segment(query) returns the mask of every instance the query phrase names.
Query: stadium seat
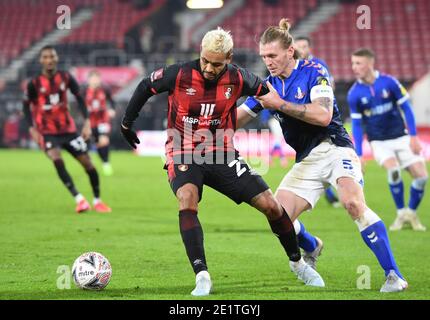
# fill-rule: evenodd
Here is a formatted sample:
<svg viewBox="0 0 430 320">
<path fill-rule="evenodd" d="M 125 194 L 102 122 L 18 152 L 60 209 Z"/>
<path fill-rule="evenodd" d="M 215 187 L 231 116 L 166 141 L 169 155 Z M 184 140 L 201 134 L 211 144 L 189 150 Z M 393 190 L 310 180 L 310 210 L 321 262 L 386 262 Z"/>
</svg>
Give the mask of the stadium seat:
<svg viewBox="0 0 430 320">
<path fill-rule="evenodd" d="M 227 18 L 222 22 L 222 26 L 226 29 L 231 31 L 233 35 L 237 34 L 246 35 L 235 38 L 235 47 L 239 49 L 248 49 L 254 51 L 258 50 L 254 39 L 257 37 L 270 25 L 277 25 L 280 19 L 287 16 L 292 24 L 293 25 L 301 19 L 313 8 L 317 7 L 317 0 L 302 2 L 287 0 L 279 0 L 276 5 L 268 5 L 260 0 L 249 0 L 240 10 L 240 20 L 235 14 Z M 246 32 L 242 32 L 242 30 L 246 30 Z"/>
<path fill-rule="evenodd" d="M 427 13 L 430 12 L 430 3 L 426 0 L 396 1 L 387 0 L 369 0 L 367 4 L 371 9 L 371 15 L 378 18 L 370 21 L 377 21 L 371 24 L 371 30 L 359 30 L 354 22 L 359 16 L 356 12 L 357 7 L 356 3 L 343 3 L 338 13 L 317 29 L 326 31 L 324 33 L 317 31 L 310 35 L 314 41 L 314 47 L 319 57 L 326 60 L 336 80 L 353 81 L 353 74 L 342 67 L 336 67 L 347 65 L 350 69 L 349 54 L 359 47 L 369 46 L 377 53 L 377 67 L 398 77 L 408 79 L 418 78 L 428 71 L 427 67 L 430 63 L 430 55 L 416 55 L 415 52 L 430 52 L 430 35 L 428 31 L 430 21 Z M 332 51 L 327 46 L 333 47 Z M 339 51 L 341 54 L 334 53 Z"/>
<path fill-rule="evenodd" d="M 62 43 L 71 43 L 75 42 L 84 43 L 111 43 L 118 47 L 122 47 L 125 34 L 134 26 L 152 13 L 164 4 L 165 0 L 154 0 L 148 8 L 136 10 L 131 2 L 117 0 L 109 1 L 101 0 L 99 1 L 93 0 L 92 4 L 98 4 L 98 10 L 90 21 L 88 21 L 83 24 L 67 37 L 62 40 Z"/>
</svg>

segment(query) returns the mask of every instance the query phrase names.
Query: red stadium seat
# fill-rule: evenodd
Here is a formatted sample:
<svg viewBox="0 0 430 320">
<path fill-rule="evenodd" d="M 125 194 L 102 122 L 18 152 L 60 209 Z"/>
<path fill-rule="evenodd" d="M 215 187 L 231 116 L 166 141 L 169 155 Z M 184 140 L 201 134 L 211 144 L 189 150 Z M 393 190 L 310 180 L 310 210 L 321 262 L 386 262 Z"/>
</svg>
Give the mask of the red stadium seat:
<svg viewBox="0 0 430 320">
<path fill-rule="evenodd" d="M 280 19 L 284 17 L 288 17 L 293 25 L 305 16 L 309 11 L 317 6 L 317 0 L 313 0 L 305 2 L 300 2 L 288 0 L 279 0 L 276 5 L 268 5 L 261 0 L 248 0 L 244 6 L 240 10 L 240 18 L 235 14 L 229 17 L 222 22 L 222 26 L 228 29 L 230 29 L 233 35 L 238 34 L 247 36 L 235 37 L 235 47 L 239 49 L 241 48 L 250 49 L 254 51 L 258 50 L 254 38 L 259 36 L 269 25 L 277 25 Z"/>
<path fill-rule="evenodd" d="M 369 0 L 366 4 L 371 7 L 372 21 L 371 30 L 359 30 L 353 22 L 358 18 L 356 11 L 357 5 L 344 3 L 338 13 L 318 28 L 311 36 L 314 41 L 314 48 L 318 50 L 320 58 L 325 59 L 336 79 L 349 81 L 354 79 L 352 72 L 346 72 L 347 68 L 339 67 L 347 61 L 349 65 L 349 53 L 362 46 L 369 46 L 377 53 L 377 68 L 390 73 L 398 77 L 405 77 L 409 79 L 417 78 L 428 70 L 424 65 L 429 63 L 430 39 L 430 20 L 428 16 L 430 9 L 430 2 L 426 0 L 394 1 L 390 0 Z M 347 54 L 347 60 L 342 54 Z M 334 53 L 341 51 L 341 55 Z M 335 33 L 333 38 L 331 32 Z M 326 47 L 331 45 L 332 49 Z"/>
</svg>

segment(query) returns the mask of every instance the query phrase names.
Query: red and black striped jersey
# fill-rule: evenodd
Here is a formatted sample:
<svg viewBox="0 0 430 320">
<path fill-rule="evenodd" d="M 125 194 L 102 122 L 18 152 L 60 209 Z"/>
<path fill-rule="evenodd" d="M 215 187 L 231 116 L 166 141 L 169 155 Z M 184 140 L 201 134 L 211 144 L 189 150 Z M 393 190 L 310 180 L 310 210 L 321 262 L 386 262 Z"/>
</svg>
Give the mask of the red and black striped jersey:
<svg viewBox="0 0 430 320">
<path fill-rule="evenodd" d="M 217 150 L 228 151 L 234 150 L 233 141 L 233 134 L 236 129 L 237 109 L 237 100 L 242 96 L 267 94 L 268 89 L 261 79 L 244 69 L 232 64 L 228 64 L 223 72 L 214 80 L 210 81 L 205 79 L 201 72 L 199 59 L 182 64 L 177 64 L 152 72 L 150 76 L 140 83 L 128 105 L 123 121 L 124 125 L 131 125 L 137 117 L 140 110 L 150 96 L 164 92 L 168 92 L 168 140 L 166 144 L 166 154 L 168 158 L 180 154 L 192 152 L 205 141 L 205 152 L 213 152 Z"/>
<path fill-rule="evenodd" d="M 113 101 L 111 97 L 110 90 L 104 86 L 100 86 L 96 88 L 92 88 L 88 86 L 84 90 L 83 94 L 87 108 L 88 109 L 91 126 L 93 128 L 97 127 L 100 124 L 109 123 L 110 121 L 108 111 L 107 102 L 111 103 L 111 107 L 113 107 Z"/>
<path fill-rule="evenodd" d="M 31 114 L 33 123 L 41 134 L 45 134 L 56 135 L 76 132 L 76 126 L 74 121 L 69 112 L 67 96 L 67 90 L 70 89 L 72 93 L 79 94 L 79 86 L 75 79 L 67 72 L 62 71 L 58 71 L 50 78 L 42 74 L 34 78 L 28 83 L 25 103 L 29 103 L 31 107 Z"/>
</svg>

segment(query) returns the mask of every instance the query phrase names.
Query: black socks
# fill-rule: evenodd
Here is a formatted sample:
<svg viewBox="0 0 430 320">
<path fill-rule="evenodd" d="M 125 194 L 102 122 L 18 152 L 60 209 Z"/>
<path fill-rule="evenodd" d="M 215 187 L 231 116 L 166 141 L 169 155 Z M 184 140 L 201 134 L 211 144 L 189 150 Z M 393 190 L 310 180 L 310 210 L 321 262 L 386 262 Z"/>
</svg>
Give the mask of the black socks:
<svg viewBox="0 0 430 320">
<path fill-rule="evenodd" d="M 74 197 L 79 194 L 75 187 L 72 179 L 67 171 L 65 167 L 64 161 L 62 159 L 58 159 L 53 161 L 55 167 L 57 171 L 57 173 L 59 177 L 66 187 Z"/>
<path fill-rule="evenodd" d="M 203 231 L 200 223 L 197 216 L 197 211 L 188 209 L 184 210 L 179 210 L 179 224 L 181 236 L 186 249 L 186 252 L 193 269 L 196 274 L 201 271 L 206 271 L 207 269 L 206 260 L 204 251 L 203 238 Z"/>
<path fill-rule="evenodd" d="M 298 244 L 298 240 L 295 231 L 294 226 L 291 220 L 285 210 L 283 210 L 283 214 L 280 218 L 275 220 L 269 221 L 269 223 L 274 234 L 278 237 L 290 260 L 296 262 L 301 259 L 301 255 L 300 250 Z"/>
</svg>

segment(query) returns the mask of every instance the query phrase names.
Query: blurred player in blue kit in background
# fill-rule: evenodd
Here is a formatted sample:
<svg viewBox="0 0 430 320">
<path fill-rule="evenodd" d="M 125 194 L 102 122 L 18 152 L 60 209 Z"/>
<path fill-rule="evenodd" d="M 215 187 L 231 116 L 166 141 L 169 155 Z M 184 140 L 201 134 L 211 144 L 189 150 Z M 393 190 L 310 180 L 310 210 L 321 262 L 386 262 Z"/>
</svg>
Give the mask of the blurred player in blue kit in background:
<svg viewBox="0 0 430 320">
<path fill-rule="evenodd" d="M 421 146 L 417 136 L 415 120 L 407 91 L 396 78 L 379 72 L 374 69 L 375 55 L 371 49 L 362 48 L 355 51 L 352 55 L 352 69 L 357 80 L 348 92 L 348 101 L 351 114 L 353 135 L 358 156 L 362 157 L 363 130 L 366 134 L 372 149 L 375 160 L 387 170 L 389 187 L 397 209 L 397 216 L 389 230 L 401 230 L 406 224 L 410 224 L 415 231 L 425 231 L 426 227 L 422 225 L 417 216 L 416 211 L 423 197 L 428 175 L 423 157 L 420 156 Z M 401 172 L 405 168 L 411 175 L 413 180 L 410 189 L 410 198 L 407 208 L 404 202 L 404 187 Z"/>
<path fill-rule="evenodd" d="M 298 50 L 301 59 L 321 64 L 327 71 L 329 74 L 331 85 L 334 91 L 334 80 L 332 76 L 330 74 L 329 68 L 325 61 L 319 58 L 315 57 L 312 53 L 312 45 L 311 40 L 309 37 L 305 36 L 299 36 L 294 38 L 294 46 L 296 50 Z"/>
</svg>

